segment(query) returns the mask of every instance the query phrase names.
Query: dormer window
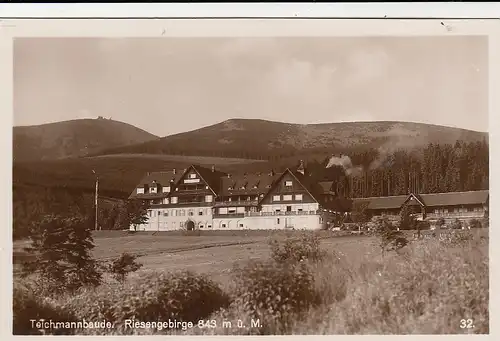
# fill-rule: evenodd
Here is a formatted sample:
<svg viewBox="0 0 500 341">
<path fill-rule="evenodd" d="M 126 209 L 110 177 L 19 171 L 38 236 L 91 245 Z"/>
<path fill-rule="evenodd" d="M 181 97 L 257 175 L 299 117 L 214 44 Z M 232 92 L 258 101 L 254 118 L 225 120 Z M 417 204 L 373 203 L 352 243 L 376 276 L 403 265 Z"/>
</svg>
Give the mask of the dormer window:
<svg viewBox="0 0 500 341">
<path fill-rule="evenodd" d="M 233 190 L 234 189 L 231 185 L 230 187 L 229 185 L 228 190 Z"/>
<path fill-rule="evenodd" d="M 258 181 L 254 184 L 253 188 L 256 189 L 258 188 L 260 181 Z"/>
<path fill-rule="evenodd" d="M 292 187 L 292 181 L 285 181 L 285 186 L 288 187 Z"/>
</svg>

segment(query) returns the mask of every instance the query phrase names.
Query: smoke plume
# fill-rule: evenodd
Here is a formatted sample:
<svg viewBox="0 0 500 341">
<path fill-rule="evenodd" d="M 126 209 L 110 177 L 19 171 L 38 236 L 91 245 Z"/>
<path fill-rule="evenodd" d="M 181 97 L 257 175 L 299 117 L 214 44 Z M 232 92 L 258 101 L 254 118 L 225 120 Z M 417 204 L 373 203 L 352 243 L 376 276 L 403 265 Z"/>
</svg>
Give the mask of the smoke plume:
<svg viewBox="0 0 500 341">
<path fill-rule="evenodd" d="M 346 175 L 351 175 L 355 176 L 361 174 L 362 172 L 362 167 L 358 166 L 353 166 L 352 160 L 351 160 L 349 156 L 345 155 L 341 155 L 337 157 L 337 156 L 333 155 L 329 160 L 328 164 L 327 164 L 326 168 L 330 168 L 334 166 L 339 166 L 343 167 L 344 171 L 345 171 Z"/>
</svg>

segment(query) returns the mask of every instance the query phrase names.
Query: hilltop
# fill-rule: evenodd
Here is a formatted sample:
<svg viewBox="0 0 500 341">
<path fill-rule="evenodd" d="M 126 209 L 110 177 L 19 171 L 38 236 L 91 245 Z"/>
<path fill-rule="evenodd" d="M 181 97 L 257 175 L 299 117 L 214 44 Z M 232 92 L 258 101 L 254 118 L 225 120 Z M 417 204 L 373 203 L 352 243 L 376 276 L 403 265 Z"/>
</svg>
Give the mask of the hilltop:
<svg viewBox="0 0 500 341">
<path fill-rule="evenodd" d="M 72 157 L 84 156 L 105 149 L 141 143 L 154 140 L 159 137 L 134 126 L 118 121 L 99 118 L 100 119 L 79 119 L 39 125 L 27 126 L 18 126 L 13 128 L 13 153 L 14 161 L 30 161 L 51 160 Z"/>
<path fill-rule="evenodd" d="M 294 124 L 253 119 L 232 119 L 220 123 L 184 133 L 167 136 L 159 139 L 138 144 L 119 147 L 100 151 L 95 155 L 126 154 L 154 154 L 232 157 L 255 159 L 272 159 L 303 154 L 339 151 L 362 150 L 368 148 L 383 149 L 385 153 L 398 149 L 412 149 L 432 143 L 444 144 L 462 140 L 466 142 L 479 141 L 488 137 L 487 133 L 449 127 L 428 124 L 405 122 L 391 122 L 387 121 L 377 122 L 329 123 L 321 124 Z"/>
</svg>

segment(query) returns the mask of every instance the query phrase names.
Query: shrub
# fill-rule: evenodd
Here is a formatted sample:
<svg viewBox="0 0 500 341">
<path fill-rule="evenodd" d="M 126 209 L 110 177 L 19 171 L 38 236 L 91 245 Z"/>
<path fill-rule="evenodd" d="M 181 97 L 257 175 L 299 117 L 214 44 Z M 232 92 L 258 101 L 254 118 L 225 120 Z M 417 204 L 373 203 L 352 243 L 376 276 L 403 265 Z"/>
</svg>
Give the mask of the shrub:
<svg viewBox="0 0 500 341">
<path fill-rule="evenodd" d="M 387 251 L 393 250 L 397 251 L 408 244 L 408 241 L 401 231 L 398 231 L 396 227 L 384 216 L 380 217 L 374 221 L 375 225 L 374 230 L 375 235 L 379 237 L 380 241 L 380 246 L 383 254 Z"/>
<path fill-rule="evenodd" d="M 398 227 L 402 230 L 413 230 L 417 228 L 417 224 L 416 219 L 412 214 L 412 212 L 413 212 L 411 207 L 405 204 L 401 209 L 399 218 L 399 222 Z"/>
<path fill-rule="evenodd" d="M 462 229 L 463 225 L 462 221 L 458 220 L 460 219 L 455 219 L 451 225 L 451 228 L 454 229 Z"/>
<path fill-rule="evenodd" d="M 481 222 L 477 219 L 473 219 L 469 221 L 469 224 L 470 228 L 480 228 L 482 227 Z"/>
<path fill-rule="evenodd" d="M 250 317 L 265 322 L 260 332 L 266 334 L 274 330 L 286 331 L 287 327 L 292 319 L 305 312 L 311 307 L 320 304 L 321 298 L 315 286 L 315 280 L 311 271 L 305 263 L 286 264 L 282 263 L 252 261 L 242 268 L 234 268 L 236 287 L 236 298 L 232 305 L 246 312 Z M 274 326 L 270 321 L 275 321 Z"/>
<path fill-rule="evenodd" d="M 56 328 L 42 329 L 38 329 L 32 325 L 32 320 L 38 321 L 42 319 L 47 321 L 62 322 L 71 322 L 76 321 L 75 316 L 66 310 L 57 308 L 46 302 L 41 298 L 33 295 L 25 288 L 19 285 L 14 285 L 13 294 L 13 335 L 42 335 L 46 334 L 57 335 L 68 335 L 73 333 L 72 329 L 61 328 L 57 325 L 53 326 Z"/>
<path fill-rule="evenodd" d="M 304 233 L 299 237 L 292 237 L 280 242 L 278 239 L 273 239 L 269 242 L 271 249 L 271 256 L 274 261 L 278 263 L 296 263 L 305 260 L 320 261 L 324 256 L 324 254 L 320 248 L 320 240 L 318 236 L 310 233 Z"/>
<path fill-rule="evenodd" d="M 206 277 L 186 271 L 184 272 L 167 274 L 163 273 L 145 273 L 139 279 L 118 285 L 104 285 L 94 290 L 83 291 L 78 295 L 69 298 L 61 302 L 64 307 L 75 312 L 80 318 L 99 320 L 104 319 L 114 322 L 117 329 L 122 333 L 131 333 L 132 330 L 124 328 L 125 319 L 135 319 L 135 321 L 166 321 L 170 319 L 180 321 L 197 323 L 201 319 L 206 318 L 214 312 L 229 305 L 230 301 L 229 296 L 223 292 L 217 284 Z"/>
<path fill-rule="evenodd" d="M 123 253 L 123 254 L 112 262 L 109 266 L 109 270 L 113 275 L 113 276 L 117 281 L 124 282 L 125 278 L 130 272 L 134 272 L 140 269 L 143 265 L 136 262 L 136 256 L 127 253 Z"/>
<path fill-rule="evenodd" d="M 24 275 L 33 274 L 39 274 L 49 285 L 53 284 L 54 293 L 66 290 L 73 291 L 84 285 L 100 285 L 102 274 L 98 269 L 97 263 L 91 256 L 91 251 L 94 247 L 89 221 L 81 216 L 66 218 L 53 215 L 48 215 L 39 223 L 31 226 L 31 245 L 24 250 L 33 255 L 33 259 L 23 264 Z"/>
<path fill-rule="evenodd" d="M 436 226 L 440 228 L 442 228 L 445 224 L 446 222 L 444 218 L 442 217 L 440 217 L 436 222 Z"/>
</svg>

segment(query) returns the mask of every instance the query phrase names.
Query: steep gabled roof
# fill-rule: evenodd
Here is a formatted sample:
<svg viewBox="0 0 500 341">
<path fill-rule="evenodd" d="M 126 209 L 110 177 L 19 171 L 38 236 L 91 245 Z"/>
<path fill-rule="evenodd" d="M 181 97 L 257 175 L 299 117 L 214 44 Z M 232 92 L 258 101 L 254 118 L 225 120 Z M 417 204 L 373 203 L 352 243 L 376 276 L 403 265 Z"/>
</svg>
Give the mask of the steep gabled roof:
<svg viewBox="0 0 500 341">
<path fill-rule="evenodd" d="M 220 178 L 227 175 L 226 173 L 196 165 L 191 165 L 182 173 L 175 183 L 175 188 L 179 185 L 181 181 L 191 169 L 195 171 L 205 183 L 209 186 L 210 190 L 215 194 L 213 195 L 218 195 L 220 191 Z"/>
<path fill-rule="evenodd" d="M 440 206 L 451 206 L 477 204 L 487 204 L 489 197 L 489 190 L 483 190 L 479 191 L 459 192 L 440 193 L 409 195 L 404 195 L 381 197 L 357 198 L 353 199 L 354 206 L 368 202 L 367 209 L 371 210 L 390 209 L 398 209 L 410 198 L 414 196 L 416 200 L 411 204 L 418 204 L 418 200 L 427 207 Z"/>
<path fill-rule="evenodd" d="M 166 193 L 150 194 L 144 193 L 146 194 L 137 194 L 137 187 L 143 186 L 145 184 L 151 185 L 154 181 L 164 187 L 169 186 L 171 179 L 175 184 L 179 180 L 182 174 L 177 173 L 177 171 L 175 175 L 173 170 L 168 171 L 151 172 L 144 175 L 132 193 L 130 194 L 129 199 L 140 198 L 147 198 L 152 197 L 159 198 L 168 194 Z"/>
<path fill-rule="evenodd" d="M 487 204 L 489 197 L 489 190 L 481 190 L 479 191 L 455 192 L 446 193 L 426 194 L 420 194 L 423 200 L 425 205 L 429 207 L 436 206 L 449 206 L 456 205 L 479 204 Z"/>
<path fill-rule="evenodd" d="M 368 202 L 367 210 L 388 209 L 397 209 L 401 207 L 408 197 L 408 195 L 397 195 L 399 196 L 377 197 L 361 198 L 357 198 L 353 199 L 356 206 L 360 202 L 364 203 Z"/>
<path fill-rule="evenodd" d="M 320 198 L 318 190 L 312 182 L 308 181 L 310 177 L 306 176 L 299 172 L 295 172 L 287 168 L 273 183 L 269 189 L 259 201 L 259 204 L 267 197 L 272 190 L 275 185 L 283 178 L 285 174 L 291 174 L 311 196 L 316 202 L 321 203 Z"/>
<path fill-rule="evenodd" d="M 331 192 L 332 187 L 333 183 L 333 181 L 322 181 L 318 183 L 319 187 L 318 189 L 321 190 L 321 193 L 326 194 L 330 192 Z"/>
<path fill-rule="evenodd" d="M 220 183 L 220 179 L 223 177 L 227 176 L 227 173 L 216 170 L 217 169 L 214 170 L 200 166 L 196 165 L 191 165 L 194 169 L 207 184 L 217 195 L 220 193 L 221 188 Z"/>
<path fill-rule="evenodd" d="M 283 173 L 275 174 L 266 174 L 255 173 L 251 174 L 245 174 L 231 175 L 231 177 L 224 176 L 221 180 L 221 190 L 220 192 L 222 196 L 241 195 L 256 195 L 265 194 L 268 192 L 275 181 L 280 178 Z"/>
</svg>

